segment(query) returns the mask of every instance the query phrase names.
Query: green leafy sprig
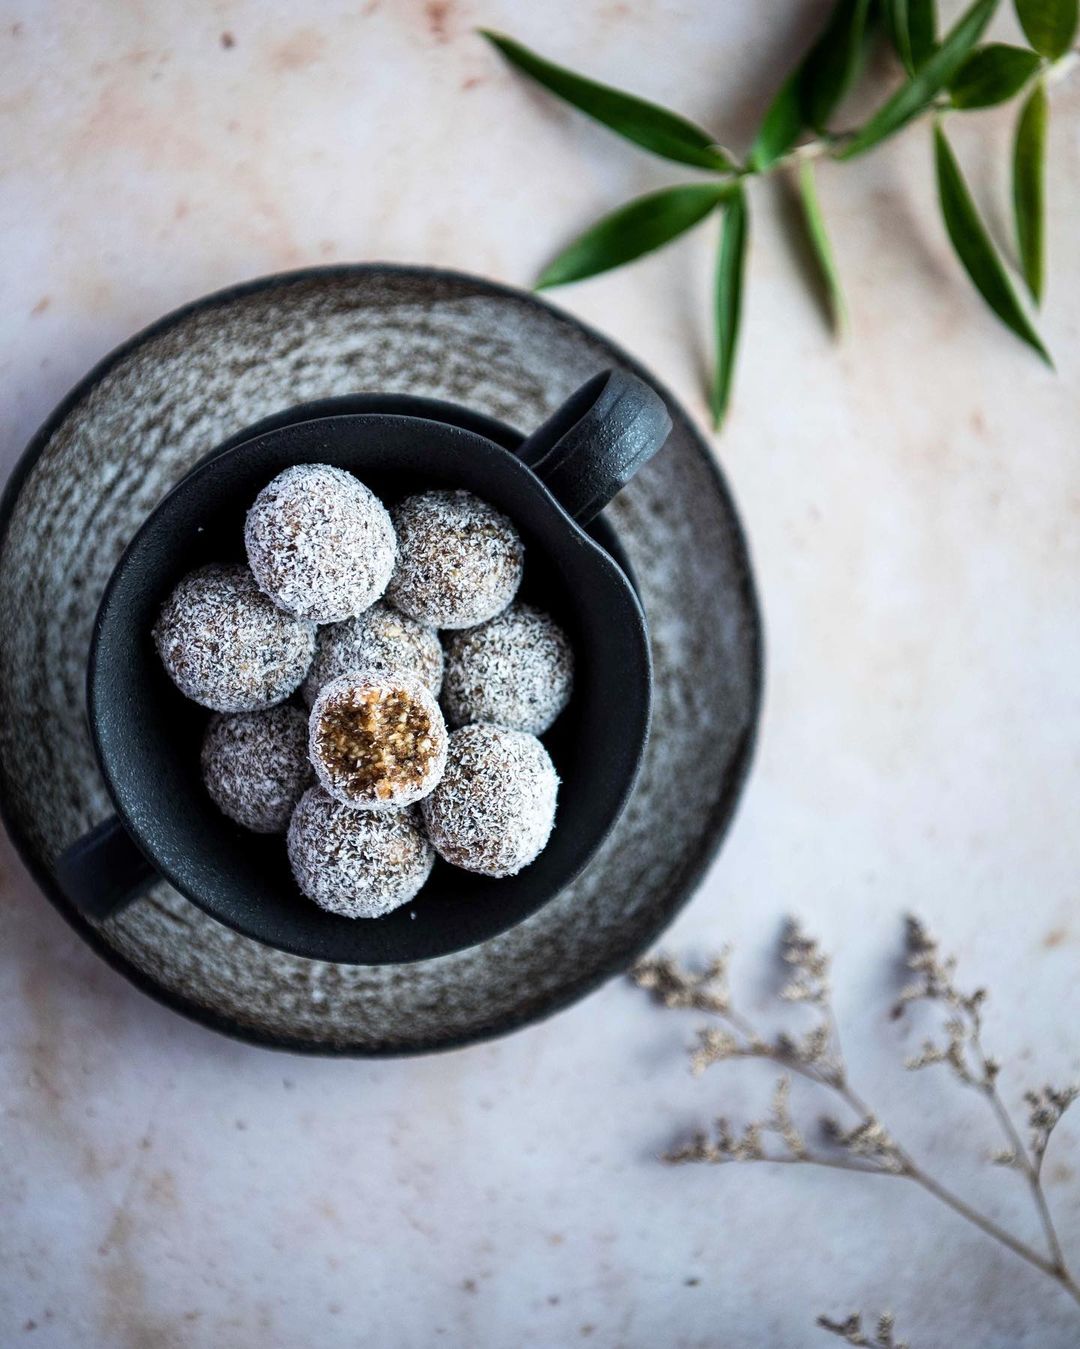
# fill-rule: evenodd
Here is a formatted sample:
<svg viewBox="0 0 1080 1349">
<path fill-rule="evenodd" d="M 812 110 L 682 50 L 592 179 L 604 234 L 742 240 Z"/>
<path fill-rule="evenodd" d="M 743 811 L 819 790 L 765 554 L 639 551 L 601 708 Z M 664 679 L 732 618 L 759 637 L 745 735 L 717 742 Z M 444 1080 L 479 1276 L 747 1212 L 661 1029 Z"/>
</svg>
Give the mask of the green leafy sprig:
<svg viewBox="0 0 1080 1349">
<path fill-rule="evenodd" d="M 710 403 L 718 428 L 731 401 L 748 248 L 751 182 L 775 173 L 790 174 L 801 208 L 801 220 L 827 302 L 830 324 L 838 335 L 846 326 L 847 306 L 817 187 L 816 160 L 849 161 L 875 148 L 917 119 L 930 119 L 940 210 L 953 250 L 976 289 L 1001 322 L 1049 364 L 1051 359 L 1011 278 L 1008 260 L 984 223 L 947 136 L 946 118 L 1018 100 L 1019 110 L 1012 152 L 1012 193 L 1016 254 L 1030 304 L 1040 305 L 1045 287 L 1045 191 L 1049 112 L 1047 85 L 1074 60 L 1080 0 L 1013 0 L 1028 47 L 980 42 L 1001 0 L 973 0 L 949 30 L 939 36 L 936 0 L 837 0 L 819 36 L 773 97 L 742 160 L 707 131 L 676 113 L 553 64 L 508 37 L 488 31 L 482 33 L 510 63 L 557 96 L 636 145 L 666 159 L 711 174 L 712 180 L 685 182 L 642 196 L 599 220 L 548 265 L 537 282 L 540 289 L 581 280 L 627 263 L 668 243 L 715 214 L 721 217 L 714 292 L 716 350 Z M 868 52 L 877 40 L 889 43 L 904 72 L 903 81 L 859 127 L 843 130 L 833 126 L 837 111 L 862 77 Z"/>
</svg>

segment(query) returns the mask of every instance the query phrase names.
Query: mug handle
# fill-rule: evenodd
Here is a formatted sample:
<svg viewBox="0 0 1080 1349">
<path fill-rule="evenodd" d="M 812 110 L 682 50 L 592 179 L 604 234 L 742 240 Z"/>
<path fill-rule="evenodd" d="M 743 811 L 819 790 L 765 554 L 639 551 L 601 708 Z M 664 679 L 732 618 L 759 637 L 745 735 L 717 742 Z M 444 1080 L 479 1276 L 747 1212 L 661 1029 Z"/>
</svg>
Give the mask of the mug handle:
<svg viewBox="0 0 1080 1349">
<path fill-rule="evenodd" d="M 59 857 L 55 865 L 55 877 L 65 897 L 81 913 L 100 922 L 144 894 L 160 876 L 115 815 L 99 824 L 68 847 Z"/>
<path fill-rule="evenodd" d="M 652 387 L 628 372 L 614 369 L 597 374 L 580 387 L 518 448 L 517 457 L 532 468 L 572 518 L 581 525 L 588 524 L 664 443 L 673 425 L 665 403 Z"/>
</svg>

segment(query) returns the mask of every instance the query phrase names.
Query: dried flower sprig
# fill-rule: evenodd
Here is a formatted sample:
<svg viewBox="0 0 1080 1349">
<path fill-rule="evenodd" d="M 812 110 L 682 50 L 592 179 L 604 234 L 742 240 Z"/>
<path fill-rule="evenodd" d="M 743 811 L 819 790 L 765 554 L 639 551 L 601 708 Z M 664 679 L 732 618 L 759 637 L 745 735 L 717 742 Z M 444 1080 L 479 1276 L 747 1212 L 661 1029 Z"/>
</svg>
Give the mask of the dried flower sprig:
<svg viewBox="0 0 1080 1349">
<path fill-rule="evenodd" d="M 1041 303 L 1045 277 L 1045 186 L 1049 112 L 1048 87 L 1076 62 L 1072 47 L 1078 29 L 1078 0 L 1013 0 L 1028 47 L 980 42 L 1000 0 L 973 0 L 952 27 L 939 38 L 936 0 L 836 0 L 817 40 L 775 94 L 746 153 L 740 159 L 710 133 L 676 113 L 556 65 L 501 33 L 481 32 L 511 64 L 558 97 L 631 142 L 663 158 L 713 175 L 713 180 L 683 183 L 640 197 L 601 219 L 554 259 L 537 281 L 540 288 L 570 283 L 620 266 L 669 243 L 712 215 L 723 216 L 714 285 L 715 360 L 710 403 L 718 427 L 729 406 L 740 323 L 749 229 L 749 188 L 755 179 L 777 173 L 789 174 L 800 203 L 802 225 L 835 333 L 845 330 L 847 307 L 817 188 L 816 162 L 845 162 L 876 147 L 918 118 L 931 118 L 939 203 L 948 238 L 972 283 L 995 315 L 1049 364 L 1050 359 L 1013 284 L 1002 252 L 994 243 L 967 186 L 945 130 L 946 117 L 1021 99 L 1012 152 L 1013 219 L 1020 273 L 1034 305 Z M 836 129 L 836 113 L 866 69 L 866 54 L 880 33 L 891 48 L 905 78 L 860 127 Z"/>
<path fill-rule="evenodd" d="M 864 1347 L 871 1349 L 911 1349 L 907 1343 L 894 1338 L 895 1320 L 891 1312 L 885 1311 L 880 1314 L 877 1320 L 873 1340 L 863 1329 L 861 1316 L 855 1312 L 841 1321 L 835 1321 L 824 1315 L 819 1316 L 816 1323 L 819 1327 L 839 1337 L 850 1345 Z"/>
<path fill-rule="evenodd" d="M 723 1117 L 664 1155 L 669 1164 L 751 1162 L 809 1165 L 910 1180 L 1055 1282 L 1080 1304 L 1080 1284 L 1067 1265 L 1042 1184 L 1042 1164 L 1052 1134 L 1067 1109 L 1080 1095 L 1080 1085 L 1027 1092 L 1029 1140 L 1025 1142 L 998 1090 L 1000 1064 L 984 1051 L 982 1011 L 988 995 L 983 988 L 965 991 L 956 984 L 956 959 L 945 956 L 920 920 L 907 920 L 906 966 L 912 976 L 893 1009 L 894 1019 L 919 1000 L 933 1003 L 944 1011 L 943 1038 L 927 1040 L 919 1054 L 905 1063 L 911 1071 L 942 1063 L 963 1086 L 976 1090 L 989 1104 L 1007 1144 L 991 1160 L 1017 1170 L 1027 1182 L 1043 1228 L 1046 1253 L 1019 1238 L 926 1172 L 851 1084 L 831 1000 L 829 957 L 795 920 L 787 921 L 779 950 L 791 973 L 778 994 L 782 1002 L 806 1004 L 815 1018 L 809 1030 L 765 1035 L 733 1004 L 728 977 L 730 954 L 726 949 L 701 972 L 691 971 L 664 954 L 640 961 L 632 979 L 665 1007 L 707 1012 L 722 1024 L 700 1028 L 689 1052 L 692 1073 L 701 1074 L 716 1063 L 742 1058 L 758 1059 L 783 1068 L 767 1114 L 737 1130 Z M 821 1121 L 821 1144 L 812 1147 L 790 1113 L 790 1075 L 799 1075 L 834 1096 L 853 1118 L 847 1123 L 830 1116 Z M 858 1316 L 826 1327 L 839 1333 L 864 1335 Z M 849 1342 L 870 1344 L 866 1337 Z"/>
</svg>

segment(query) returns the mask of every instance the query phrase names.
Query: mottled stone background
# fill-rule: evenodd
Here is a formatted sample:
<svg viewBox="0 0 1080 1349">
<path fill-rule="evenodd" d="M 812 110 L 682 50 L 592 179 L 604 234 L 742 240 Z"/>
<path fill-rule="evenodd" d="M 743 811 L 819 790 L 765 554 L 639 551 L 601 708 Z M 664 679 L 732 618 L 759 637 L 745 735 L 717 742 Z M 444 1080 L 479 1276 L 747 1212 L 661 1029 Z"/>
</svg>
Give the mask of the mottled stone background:
<svg viewBox="0 0 1080 1349">
<path fill-rule="evenodd" d="M 1074 1346 L 1080 1316 L 1035 1273 L 918 1194 L 886 1182 L 782 1169 L 665 1172 L 653 1157 L 675 1132 L 719 1109 L 738 1119 L 758 1109 L 771 1083 L 751 1064 L 690 1081 L 678 1057 L 690 1030 L 617 982 L 558 1018 L 503 1042 L 428 1060 L 373 1064 L 292 1059 L 230 1043 L 155 1006 L 89 954 L 40 897 L 5 843 L 0 921 L 0 1343 L 54 1346 L 543 1345 L 790 1346 L 819 1343 L 815 1314 L 891 1304 L 913 1345 Z M 757 766 L 728 845 L 669 944 L 692 952 L 736 941 L 742 997 L 764 1006 L 775 973 L 768 956 L 782 913 L 797 909 L 837 952 L 838 1002 L 850 1057 L 867 1092 L 934 1169 L 1035 1239 L 1020 1182 L 979 1160 L 997 1141 L 978 1104 L 935 1076 L 909 1080 L 898 1066 L 922 1027 L 888 1020 L 902 912 L 918 908 L 993 992 L 986 1036 L 1005 1061 L 1004 1092 L 1080 1073 L 1080 899 L 1078 895 L 1080 446 L 1078 442 L 1080 77 L 1054 93 L 1050 288 L 1043 329 L 1059 366 L 1054 377 L 990 322 L 958 273 L 934 211 L 928 139 L 918 128 L 860 164 L 824 172 L 821 184 L 853 305 L 855 339 L 834 350 L 787 247 L 783 193 L 755 191 L 754 250 L 737 406 L 718 450 L 749 526 L 769 633 L 769 690 Z M 397 0 L 318 4 L 26 1 L 0 11 L 1 454 L 6 468 L 65 389 L 118 340 L 174 305 L 240 278 L 321 261 L 387 259 L 453 266 L 525 284 L 559 243 L 604 207 L 681 175 L 571 116 L 508 74 L 471 32 L 482 21 L 686 111 L 741 147 L 786 63 L 825 6 L 810 0 L 599 4 Z M 708 227 L 673 251 L 558 297 L 651 365 L 700 418 L 711 240 Z M 1005 222 L 1008 116 L 970 118 L 956 137 L 973 184 L 996 226 Z M 1048 1191 L 1065 1240 L 1080 1257 L 1080 1124 L 1065 1124 L 1048 1163 Z"/>
</svg>

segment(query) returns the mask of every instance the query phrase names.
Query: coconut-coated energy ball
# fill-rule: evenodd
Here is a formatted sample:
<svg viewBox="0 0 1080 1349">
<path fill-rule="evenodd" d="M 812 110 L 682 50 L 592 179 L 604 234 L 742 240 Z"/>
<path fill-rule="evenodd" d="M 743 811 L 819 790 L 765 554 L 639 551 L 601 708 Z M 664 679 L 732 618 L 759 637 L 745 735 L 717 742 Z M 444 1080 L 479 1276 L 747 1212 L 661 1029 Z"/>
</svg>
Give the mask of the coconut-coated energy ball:
<svg viewBox="0 0 1080 1349">
<path fill-rule="evenodd" d="M 460 490 L 436 490 L 408 497 L 392 509 L 391 515 L 398 539 L 398 560 L 387 590 L 387 598 L 396 609 L 436 628 L 461 629 L 485 622 L 503 610 L 514 598 L 522 577 L 524 549 L 516 528 L 508 518 L 471 493 Z"/>
<path fill-rule="evenodd" d="M 252 711 L 284 701 L 302 682 L 310 666 L 315 647 L 316 625 L 280 610 L 258 587 L 250 571 L 245 566 L 210 564 L 184 576 L 164 604 L 152 634 L 166 672 L 185 696 L 217 712 Z"/>
<path fill-rule="evenodd" d="M 347 674 L 324 685 L 313 705 L 309 727 L 309 754 L 320 783 L 331 796 L 356 809 L 379 811 L 402 808 L 419 800 L 435 787 L 445 767 L 448 737 L 441 711 L 429 689 L 416 675 L 374 670 Z"/>
<path fill-rule="evenodd" d="M 222 813 L 247 829 L 263 834 L 285 833 L 295 805 L 306 788 L 313 784 L 315 775 L 308 756 L 308 720 L 303 711 L 289 704 L 258 711 L 215 715 L 210 722 L 204 738 L 201 755 L 202 776 L 209 795 Z"/>
<path fill-rule="evenodd" d="M 419 677 L 437 698 L 442 684 L 444 659 L 442 646 L 434 629 L 378 602 L 359 616 L 321 628 L 318 633 L 315 657 L 302 691 L 305 702 L 310 707 L 319 691 L 326 683 L 351 671 L 373 669 L 411 673 Z"/>
<path fill-rule="evenodd" d="M 538 736 L 548 730 L 569 701 L 573 679 L 573 651 L 563 631 L 548 615 L 530 605 L 515 603 L 486 623 L 456 634 L 448 641 L 442 704 L 449 724 L 456 727 L 473 722 L 489 722 Z"/>
<path fill-rule="evenodd" d="M 317 623 L 339 622 L 362 612 L 383 594 L 394 567 L 396 552 L 394 531 L 388 513 L 376 496 L 352 474 L 326 464 L 301 464 L 285 469 L 263 488 L 246 516 L 245 541 L 249 565 L 260 587 L 281 609 Z"/>
<path fill-rule="evenodd" d="M 287 850 L 293 873 L 301 891 L 326 911 L 351 918 L 378 918 L 412 899 L 424 885 L 432 869 L 435 853 L 420 830 L 412 810 L 377 813 L 350 808 L 315 786 L 303 794 L 292 816 L 287 834 Z"/>
<path fill-rule="evenodd" d="M 446 769 L 436 789 L 422 801 L 420 809 L 428 839 L 442 858 L 461 869 L 491 877 L 513 876 L 534 860 L 545 847 L 553 827 L 559 778 L 546 749 L 534 736 L 497 726 L 474 723 L 451 733 Z"/>
</svg>

